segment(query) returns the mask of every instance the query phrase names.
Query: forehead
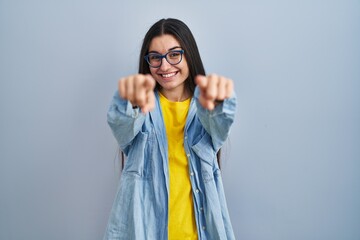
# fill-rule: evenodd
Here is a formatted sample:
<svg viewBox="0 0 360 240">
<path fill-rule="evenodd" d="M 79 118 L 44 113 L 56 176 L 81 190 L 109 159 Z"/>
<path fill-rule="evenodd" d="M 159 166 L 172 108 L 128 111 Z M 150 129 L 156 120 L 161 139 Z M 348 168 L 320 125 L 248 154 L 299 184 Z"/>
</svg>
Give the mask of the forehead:
<svg viewBox="0 0 360 240">
<path fill-rule="evenodd" d="M 180 43 L 179 42 L 173 35 L 165 34 L 164 35 L 158 36 L 153 38 L 150 43 L 149 47 L 149 51 L 155 51 L 160 53 L 164 53 L 168 51 L 170 49 L 177 46 L 177 47 L 181 47 Z"/>
</svg>

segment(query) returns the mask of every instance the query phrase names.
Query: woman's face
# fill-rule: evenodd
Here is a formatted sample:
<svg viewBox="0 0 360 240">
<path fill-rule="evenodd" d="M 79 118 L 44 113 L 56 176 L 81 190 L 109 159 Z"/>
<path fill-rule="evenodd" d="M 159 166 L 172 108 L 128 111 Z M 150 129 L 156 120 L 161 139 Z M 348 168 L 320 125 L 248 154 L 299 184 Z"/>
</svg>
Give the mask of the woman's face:
<svg viewBox="0 0 360 240">
<path fill-rule="evenodd" d="M 181 62 L 175 65 L 171 65 L 164 57 L 161 61 L 161 66 L 157 68 L 150 67 L 150 71 L 153 77 L 161 87 L 160 91 L 167 97 L 172 96 L 176 98 L 181 98 L 185 95 L 187 90 L 185 86 L 185 82 L 189 75 L 189 70 L 187 62 L 185 56 L 186 52 L 185 54 L 183 54 Z M 174 36 L 167 34 L 152 38 L 149 48 L 149 53 L 156 53 L 164 55 L 170 51 L 175 50 L 182 50 L 180 44 Z"/>
</svg>

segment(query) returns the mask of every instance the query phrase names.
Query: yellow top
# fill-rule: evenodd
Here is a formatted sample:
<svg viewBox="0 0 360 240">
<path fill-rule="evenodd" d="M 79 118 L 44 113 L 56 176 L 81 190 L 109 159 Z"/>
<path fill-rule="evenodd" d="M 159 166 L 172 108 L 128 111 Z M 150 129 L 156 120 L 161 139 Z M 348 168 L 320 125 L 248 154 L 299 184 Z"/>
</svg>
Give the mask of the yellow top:
<svg viewBox="0 0 360 240">
<path fill-rule="evenodd" d="M 189 172 L 188 160 L 184 148 L 184 130 L 191 99 L 190 98 L 182 102 L 171 102 L 159 93 L 160 97 L 160 102 L 166 130 L 168 143 L 170 190 L 169 203 L 169 211 L 168 230 L 169 240 L 198 240 L 197 232 L 191 186 Z"/>
</svg>

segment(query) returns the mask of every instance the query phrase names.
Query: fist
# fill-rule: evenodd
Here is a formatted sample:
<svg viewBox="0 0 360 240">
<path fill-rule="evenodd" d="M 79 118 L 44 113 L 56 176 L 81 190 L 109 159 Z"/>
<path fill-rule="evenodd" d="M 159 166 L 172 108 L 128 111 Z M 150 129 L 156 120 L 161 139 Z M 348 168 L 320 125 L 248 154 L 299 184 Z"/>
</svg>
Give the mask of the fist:
<svg viewBox="0 0 360 240">
<path fill-rule="evenodd" d="M 201 105 L 205 108 L 209 110 L 213 110 L 218 103 L 232 96 L 233 90 L 233 81 L 227 78 L 213 74 L 206 76 L 199 75 L 195 77 L 195 81 L 200 91 L 199 101 Z"/>
<path fill-rule="evenodd" d="M 152 76 L 148 74 L 147 75 L 141 74 L 132 75 L 124 78 L 121 78 L 118 83 L 118 90 L 120 97 L 127 100 L 131 103 L 133 107 L 140 107 L 142 112 L 146 113 L 152 110 L 155 106 L 155 99 L 154 90 L 156 83 Z"/>
</svg>

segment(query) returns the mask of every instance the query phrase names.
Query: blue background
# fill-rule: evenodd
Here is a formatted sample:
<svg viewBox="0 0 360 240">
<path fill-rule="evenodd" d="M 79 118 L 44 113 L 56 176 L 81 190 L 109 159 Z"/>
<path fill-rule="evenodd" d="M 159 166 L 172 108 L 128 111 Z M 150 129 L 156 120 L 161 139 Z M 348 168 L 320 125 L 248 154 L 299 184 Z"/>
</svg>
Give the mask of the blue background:
<svg viewBox="0 0 360 240">
<path fill-rule="evenodd" d="M 145 32 L 157 20 L 164 17 L 179 18 L 188 24 L 196 38 L 207 72 L 225 75 L 234 80 L 239 104 L 236 121 L 224 150 L 223 161 L 223 176 L 229 209 L 237 239 L 253 240 L 360 240 L 360 2 L 355 0 L 239 1 L 190 0 L 176 1 L 131 1 L 99 0 L 51 1 L 0 0 L 0 240 L 41 239 L 63 240 L 68 239 L 102 239 L 120 175 L 116 143 L 106 123 L 106 112 L 119 78 L 136 72 L 139 51 Z"/>
</svg>

